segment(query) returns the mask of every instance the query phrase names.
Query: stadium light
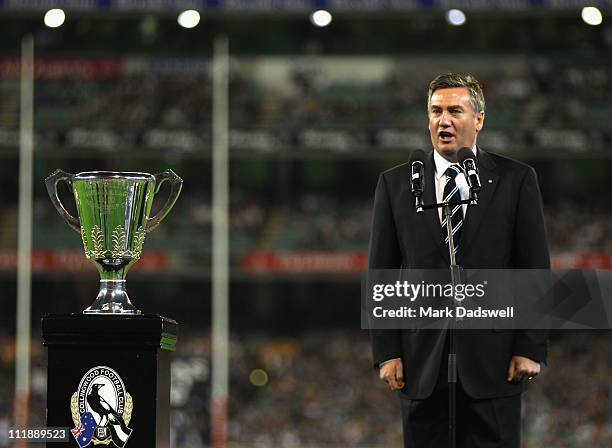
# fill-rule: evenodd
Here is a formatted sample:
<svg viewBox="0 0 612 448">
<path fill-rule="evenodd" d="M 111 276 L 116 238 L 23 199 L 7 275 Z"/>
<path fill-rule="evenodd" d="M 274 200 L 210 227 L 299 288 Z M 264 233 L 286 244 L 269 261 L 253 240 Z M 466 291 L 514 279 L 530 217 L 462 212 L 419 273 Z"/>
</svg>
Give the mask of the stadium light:
<svg viewBox="0 0 612 448">
<path fill-rule="evenodd" d="M 324 27 L 329 25 L 332 21 L 332 17 L 331 13 L 325 10 L 317 10 L 311 14 L 310 19 L 312 24 L 319 27 Z"/>
<path fill-rule="evenodd" d="M 187 10 L 180 13 L 177 20 L 179 25 L 185 28 L 194 28 L 199 24 L 200 20 L 200 13 L 195 10 Z"/>
<path fill-rule="evenodd" d="M 583 21 L 589 25 L 596 26 L 601 24 L 603 19 L 602 12 L 596 7 L 591 6 L 587 7 L 583 7 L 581 14 Z"/>
<path fill-rule="evenodd" d="M 65 21 L 65 12 L 61 9 L 50 9 L 45 13 L 44 18 L 44 22 L 47 27 L 54 28 L 60 27 Z"/>
<path fill-rule="evenodd" d="M 466 16 L 464 12 L 458 9 L 451 9 L 446 12 L 446 17 L 447 23 L 448 23 L 453 26 L 460 26 L 466 23 Z"/>
</svg>

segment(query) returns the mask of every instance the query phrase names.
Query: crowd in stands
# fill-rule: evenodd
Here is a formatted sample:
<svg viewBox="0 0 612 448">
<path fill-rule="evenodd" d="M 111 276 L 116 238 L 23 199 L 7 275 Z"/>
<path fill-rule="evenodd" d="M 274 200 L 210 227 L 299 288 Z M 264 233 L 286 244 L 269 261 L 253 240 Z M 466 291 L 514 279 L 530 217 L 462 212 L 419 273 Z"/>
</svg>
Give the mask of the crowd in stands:
<svg viewBox="0 0 612 448">
<path fill-rule="evenodd" d="M 563 206 L 553 207 L 545 209 L 545 220 L 549 242 L 553 251 L 566 252 L 579 250 L 612 253 L 612 214 L 608 211 L 601 209 L 593 209 L 587 206 L 581 206 L 569 203 Z"/>
<path fill-rule="evenodd" d="M 438 69 L 432 64 L 432 72 L 407 70 L 409 63 L 393 60 L 397 67 L 367 81 L 358 82 L 332 76 L 328 66 L 320 65 L 314 59 L 307 64 L 288 62 L 288 74 L 272 87 L 252 76 L 253 65 L 234 63 L 230 85 L 230 123 L 232 128 L 269 128 L 288 131 L 303 128 L 383 129 L 388 128 L 422 129 L 425 118 L 425 90 L 435 70 L 443 70 L 444 64 Z M 209 66 L 196 59 L 184 63 L 195 67 L 191 70 L 161 71 L 128 69 L 112 78 L 65 80 L 67 79 L 38 79 L 36 91 L 36 129 L 41 132 L 66 130 L 75 128 L 112 130 L 121 133 L 140 132 L 153 129 L 182 129 L 201 133 L 210 128 L 212 106 L 212 83 Z M 513 69 L 501 71 L 492 64 L 487 65 L 475 58 L 472 69 L 483 84 L 490 113 L 487 117 L 487 129 L 579 128 L 585 125 L 599 129 L 610 129 L 609 120 L 612 72 L 598 60 L 594 62 L 558 61 L 547 59 L 528 59 L 516 56 Z M 16 129 L 18 122 L 9 112 L 18 110 L 18 95 L 6 95 L 0 111 L 0 130 Z M 10 92 L 19 82 L 13 79 L 0 79 L 0 90 Z M 127 57 L 124 61 L 126 67 L 138 66 Z M 367 71 L 369 62 L 364 58 L 362 70 Z M 469 70 L 470 58 L 464 64 Z"/>
<path fill-rule="evenodd" d="M 230 208 L 230 220 L 231 248 L 235 255 L 254 249 L 279 250 L 361 251 L 367 250 L 371 217 L 371 199 L 344 200 L 323 194 L 304 194 L 288 205 L 271 204 L 256 195 L 236 195 Z M 589 251 L 612 253 L 612 215 L 605 209 L 584 204 L 569 203 L 564 205 L 545 206 L 545 219 L 551 251 L 556 252 Z M 147 238 L 149 249 L 211 253 L 210 238 L 212 223 L 212 209 L 209 201 L 190 195 L 184 195 L 174 211 L 167 216 L 165 223 Z M 34 247 L 49 248 L 70 248 L 79 247 L 80 241 L 61 219 L 48 199 L 43 197 L 35 201 L 34 215 L 36 223 L 46 223 L 34 227 Z M 13 247 L 16 242 L 16 208 L 4 207 L 0 214 L 0 247 Z"/>
<path fill-rule="evenodd" d="M 90 127 L 117 130 L 140 130 L 158 127 L 190 129 L 199 129 L 211 121 L 210 107 L 211 97 L 210 80 L 205 76 L 196 76 L 186 77 L 183 72 L 180 76 L 149 76 L 145 74 L 114 79 L 92 80 L 67 83 L 65 79 L 53 80 L 42 80 L 36 96 L 37 116 L 37 125 L 43 130 Z"/>
</svg>

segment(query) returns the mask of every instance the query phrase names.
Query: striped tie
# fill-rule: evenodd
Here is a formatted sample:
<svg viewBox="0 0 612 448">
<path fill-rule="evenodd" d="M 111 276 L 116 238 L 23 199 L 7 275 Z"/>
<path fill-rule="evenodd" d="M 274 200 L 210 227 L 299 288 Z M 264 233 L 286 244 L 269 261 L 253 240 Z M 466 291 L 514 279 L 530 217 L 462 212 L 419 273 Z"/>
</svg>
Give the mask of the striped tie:
<svg viewBox="0 0 612 448">
<path fill-rule="evenodd" d="M 455 203 L 461 200 L 460 192 L 454 178 L 462 171 L 458 165 L 450 165 L 445 173 L 446 179 L 443 196 L 443 202 Z M 461 232 L 461 228 L 463 224 L 463 208 L 460 204 L 452 207 L 451 212 L 451 220 L 452 232 L 454 240 L 455 250 L 455 254 L 458 251 Z M 443 219 L 441 224 L 445 236 L 447 234 L 446 229 L 446 219 L 443 214 Z M 447 235 L 444 242 L 448 245 L 449 243 L 449 239 Z"/>
</svg>

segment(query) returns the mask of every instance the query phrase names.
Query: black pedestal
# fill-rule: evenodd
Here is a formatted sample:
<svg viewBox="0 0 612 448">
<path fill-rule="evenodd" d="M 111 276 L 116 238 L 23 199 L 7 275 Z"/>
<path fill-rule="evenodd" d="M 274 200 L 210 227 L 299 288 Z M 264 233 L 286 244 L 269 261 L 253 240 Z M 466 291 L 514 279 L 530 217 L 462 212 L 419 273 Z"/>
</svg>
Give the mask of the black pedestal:
<svg viewBox="0 0 612 448">
<path fill-rule="evenodd" d="M 44 345 L 48 347 L 47 427 L 68 427 L 75 430 L 85 445 L 90 438 L 88 446 L 148 448 L 169 448 L 170 366 L 170 356 L 176 345 L 179 324 L 174 320 L 156 315 L 116 316 L 72 314 L 68 315 L 47 315 L 42 320 Z M 48 443 L 49 448 L 80 447 L 71 433 L 68 443 Z"/>
</svg>

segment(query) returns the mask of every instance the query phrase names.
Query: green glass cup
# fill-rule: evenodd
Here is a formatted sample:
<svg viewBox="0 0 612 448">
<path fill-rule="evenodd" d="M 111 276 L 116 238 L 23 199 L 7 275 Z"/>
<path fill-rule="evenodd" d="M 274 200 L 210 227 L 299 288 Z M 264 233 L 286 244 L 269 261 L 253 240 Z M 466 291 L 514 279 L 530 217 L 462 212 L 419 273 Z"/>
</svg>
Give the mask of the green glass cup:
<svg viewBox="0 0 612 448">
<path fill-rule="evenodd" d="M 100 290 L 93 304 L 82 312 L 86 314 L 122 314 L 133 315 L 142 313 L 130 301 L 125 286 L 127 270 L 140 259 L 146 234 L 158 226 L 174 205 L 182 189 L 182 179 L 170 169 L 154 175 L 148 173 L 99 171 L 83 172 L 73 175 L 57 169 L 45 182 L 51 201 L 70 227 L 81 234 L 86 256 L 96 267 L 100 275 Z M 74 194 L 78 215 L 78 219 L 68 212 L 59 198 L 57 188 L 60 181 L 66 182 Z M 167 180 L 170 184 L 171 190 L 169 196 L 161 210 L 155 216 L 150 216 L 153 201 L 161 186 Z"/>
</svg>

